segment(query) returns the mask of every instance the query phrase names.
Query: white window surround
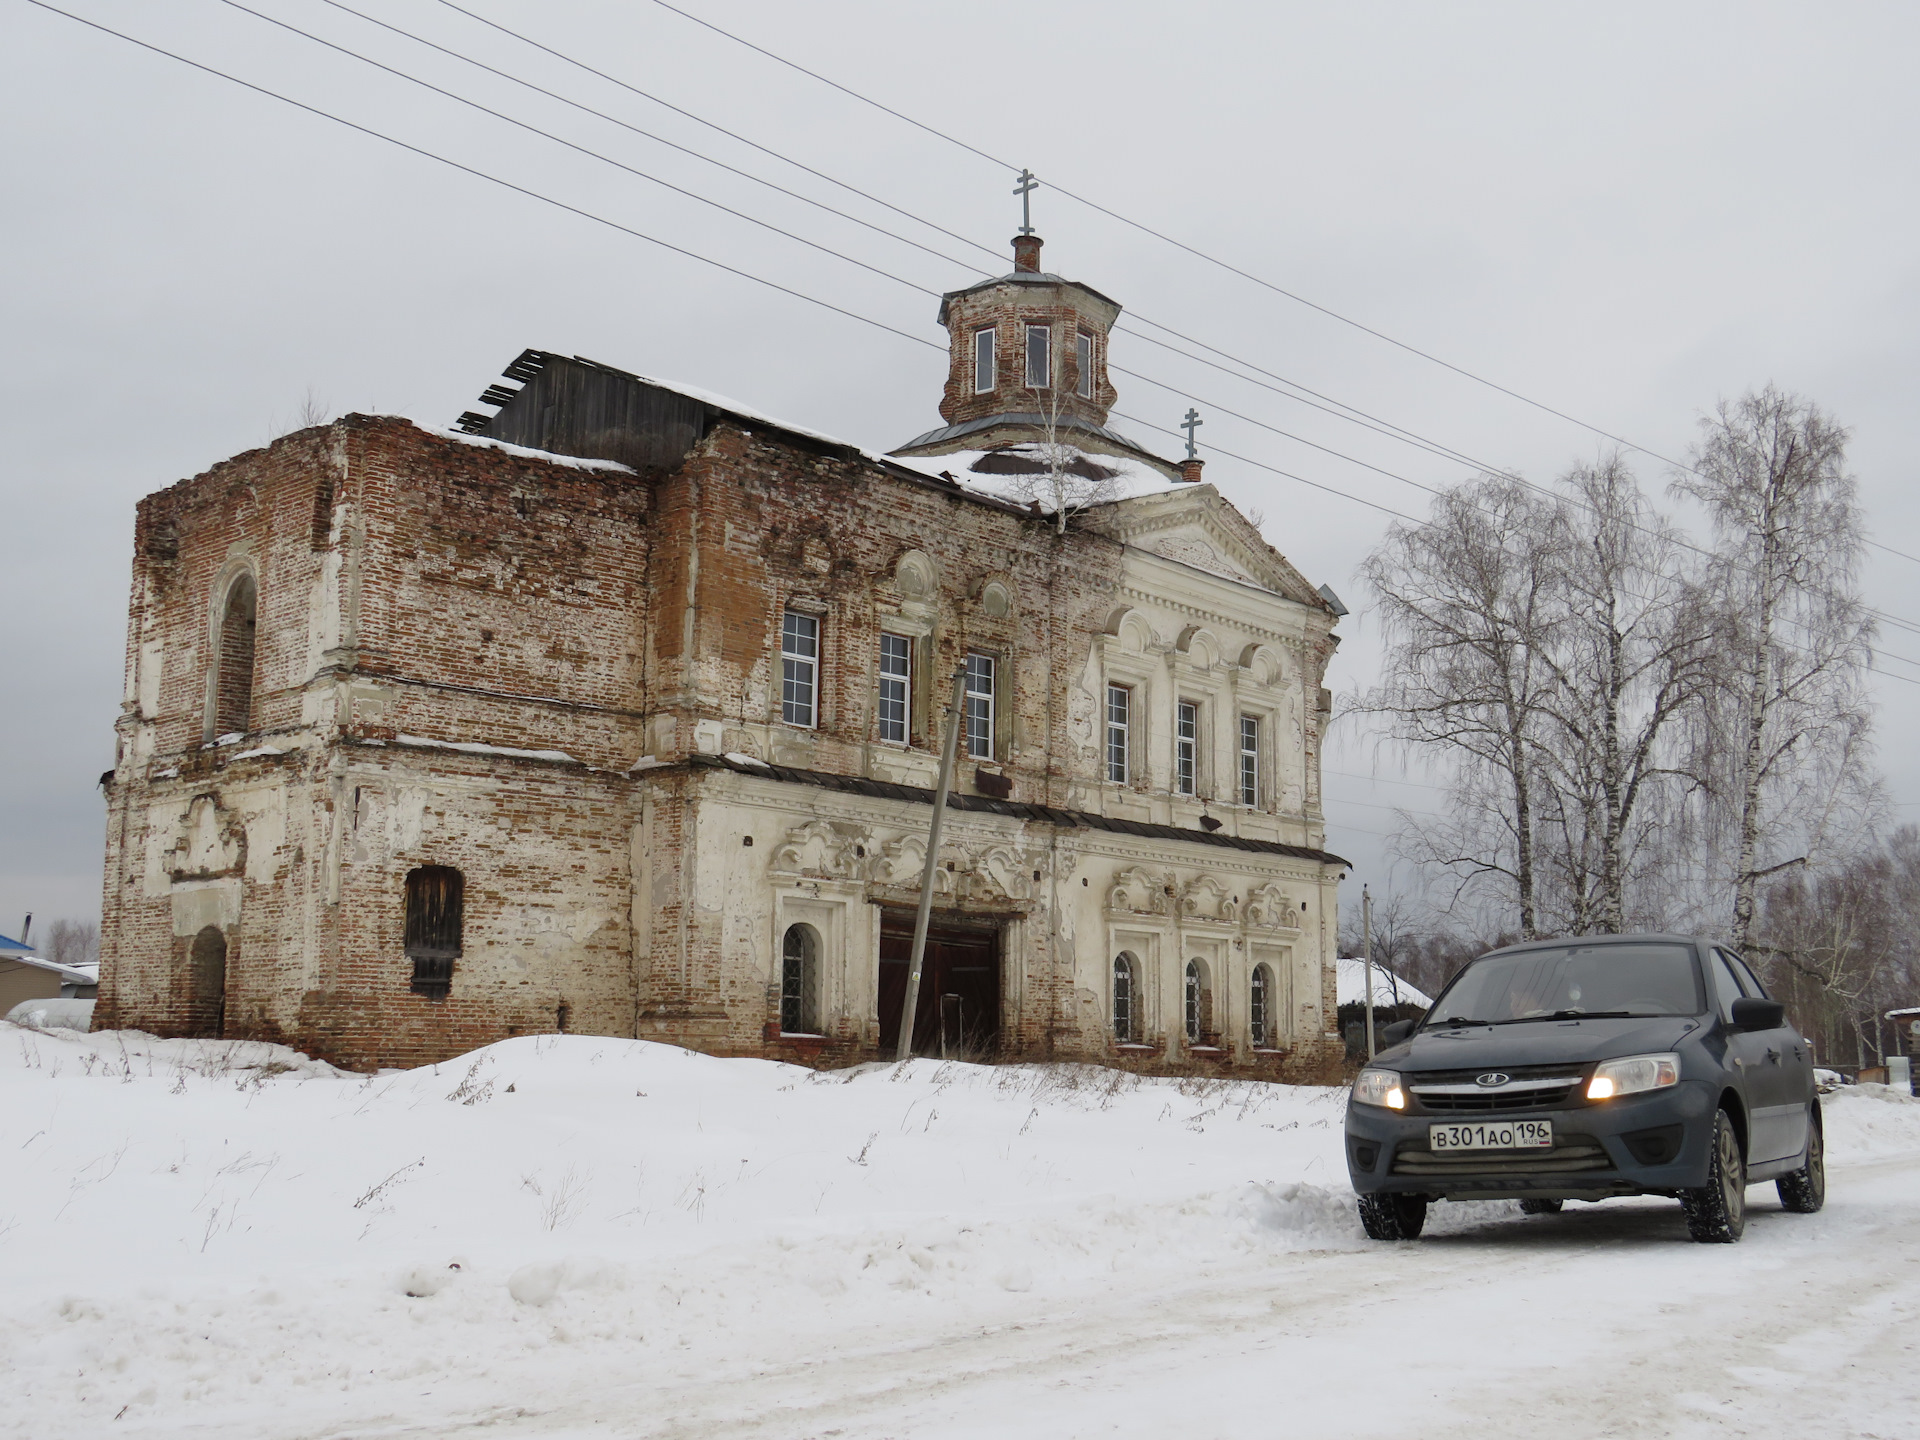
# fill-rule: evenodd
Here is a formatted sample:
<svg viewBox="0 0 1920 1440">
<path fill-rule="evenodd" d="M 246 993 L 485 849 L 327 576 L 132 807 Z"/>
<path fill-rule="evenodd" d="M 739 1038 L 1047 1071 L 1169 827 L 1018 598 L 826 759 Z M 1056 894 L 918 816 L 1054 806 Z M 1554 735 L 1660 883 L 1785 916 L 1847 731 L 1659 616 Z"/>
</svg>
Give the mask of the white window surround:
<svg viewBox="0 0 1920 1440">
<path fill-rule="evenodd" d="M 1241 713 L 1236 720 L 1235 801 L 1242 806 L 1251 809 L 1261 808 L 1263 772 L 1266 768 L 1266 731 L 1270 728 L 1258 714 Z"/>
<path fill-rule="evenodd" d="M 910 743 L 913 718 L 912 708 L 913 690 L 912 668 L 914 643 L 911 637 L 883 629 L 878 640 L 876 715 L 878 738 L 885 743 L 905 746 Z"/>
<path fill-rule="evenodd" d="M 1199 703 L 1182 699 L 1176 702 L 1174 784 L 1175 793 L 1185 797 L 1192 797 L 1198 794 L 1199 762 L 1202 729 Z"/>
<path fill-rule="evenodd" d="M 1041 389 L 1051 388 L 1053 383 L 1052 328 L 1050 324 L 1035 322 L 1026 322 L 1024 329 L 1025 342 L 1024 347 L 1025 383 L 1028 388 Z"/>
<path fill-rule="evenodd" d="M 996 331 L 994 327 L 982 327 L 973 331 L 974 394 L 990 393 L 996 386 Z"/>
<path fill-rule="evenodd" d="M 1105 688 L 1103 712 L 1103 772 L 1108 783 L 1127 785 L 1134 779 L 1134 757 L 1138 743 L 1135 732 L 1137 706 L 1135 687 L 1110 681 Z"/>
<path fill-rule="evenodd" d="M 1107 935 L 1107 948 L 1102 959 L 1104 972 L 1097 981 L 1106 997 L 1108 1033 L 1111 1035 L 1113 959 L 1124 953 L 1133 957 L 1133 994 L 1132 1039 L 1127 1044 L 1152 1045 L 1161 1032 L 1160 1020 L 1166 1001 L 1159 993 L 1163 936 L 1158 930 L 1125 926 L 1110 926 Z"/>
<path fill-rule="evenodd" d="M 992 761 L 996 754 L 997 689 L 998 667 L 994 657 L 980 652 L 969 652 L 966 657 L 966 676 L 964 696 L 965 742 L 967 758 Z"/>
<path fill-rule="evenodd" d="M 788 608 L 783 614 L 781 646 L 782 671 L 781 694 L 781 719 L 783 723 L 801 728 L 815 728 L 818 720 L 820 627 L 819 617 Z"/>
</svg>

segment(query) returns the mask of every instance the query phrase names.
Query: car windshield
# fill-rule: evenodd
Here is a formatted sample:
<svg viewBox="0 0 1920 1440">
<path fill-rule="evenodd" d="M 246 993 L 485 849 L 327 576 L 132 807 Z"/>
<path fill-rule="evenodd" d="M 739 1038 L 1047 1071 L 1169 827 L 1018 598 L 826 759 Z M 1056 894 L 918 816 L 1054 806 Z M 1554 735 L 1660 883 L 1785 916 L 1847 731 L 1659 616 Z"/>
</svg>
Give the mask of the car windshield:
<svg viewBox="0 0 1920 1440">
<path fill-rule="evenodd" d="M 1629 1016 L 1698 1015 L 1704 1008 L 1690 946 L 1666 943 L 1577 945 L 1490 956 L 1472 962 L 1441 995 L 1425 1024 L 1438 1028 L 1452 1023 L 1497 1024 L 1531 1020 L 1608 1015 Z"/>
</svg>

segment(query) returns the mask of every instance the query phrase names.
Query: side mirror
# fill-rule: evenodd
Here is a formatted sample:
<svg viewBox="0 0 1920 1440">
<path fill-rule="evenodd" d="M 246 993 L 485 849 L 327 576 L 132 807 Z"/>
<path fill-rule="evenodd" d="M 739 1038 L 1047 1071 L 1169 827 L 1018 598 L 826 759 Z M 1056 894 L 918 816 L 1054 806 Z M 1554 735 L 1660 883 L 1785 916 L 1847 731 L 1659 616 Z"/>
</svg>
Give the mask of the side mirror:
<svg viewBox="0 0 1920 1440">
<path fill-rule="evenodd" d="M 1731 1007 L 1732 1023 L 1735 1029 L 1743 1031 L 1763 1031 L 1779 1028 L 1785 1024 L 1784 1004 L 1774 1000 L 1751 997 L 1744 997 L 1735 1001 Z"/>
<path fill-rule="evenodd" d="M 1389 1047 L 1403 1042 L 1412 1034 L 1419 1022 L 1411 1019 L 1390 1023 L 1380 1029 L 1380 1044 Z"/>
</svg>

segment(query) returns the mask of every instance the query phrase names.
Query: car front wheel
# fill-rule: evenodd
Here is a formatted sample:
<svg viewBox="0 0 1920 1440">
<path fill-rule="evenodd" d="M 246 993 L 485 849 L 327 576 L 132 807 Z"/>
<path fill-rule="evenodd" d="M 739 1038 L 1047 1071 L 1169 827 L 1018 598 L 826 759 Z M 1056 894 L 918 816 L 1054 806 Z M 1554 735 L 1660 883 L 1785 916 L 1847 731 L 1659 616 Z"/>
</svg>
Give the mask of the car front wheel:
<svg viewBox="0 0 1920 1440">
<path fill-rule="evenodd" d="M 1377 1193 L 1360 1196 L 1358 1208 L 1363 1227 L 1368 1237 L 1375 1240 L 1412 1240 L 1418 1238 L 1423 1228 L 1428 1202 L 1422 1197 L 1394 1194 Z"/>
<path fill-rule="evenodd" d="M 1519 1201 L 1519 1208 L 1523 1214 L 1532 1215 L 1558 1214 L 1562 1211 L 1564 1203 L 1562 1199 L 1534 1198 L 1526 1198 Z"/>
<path fill-rule="evenodd" d="M 1744 1232 L 1746 1169 L 1737 1134 L 1730 1116 L 1723 1110 L 1716 1112 L 1710 1150 L 1710 1167 L 1706 1185 L 1681 1192 L 1682 1203 L 1691 1239 L 1700 1243 L 1736 1243 Z"/>
<path fill-rule="evenodd" d="M 1817 1212 L 1823 1207 L 1825 1195 L 1824 1148 L 1821 1125 L 1816 1111 L 1810 1118 L 1806 1162 L 1803 1168 L 1777 1179 L 1776 1187 L 1782 1207 L 1789 1212 L 1808 1214 Z"/>
</svg>

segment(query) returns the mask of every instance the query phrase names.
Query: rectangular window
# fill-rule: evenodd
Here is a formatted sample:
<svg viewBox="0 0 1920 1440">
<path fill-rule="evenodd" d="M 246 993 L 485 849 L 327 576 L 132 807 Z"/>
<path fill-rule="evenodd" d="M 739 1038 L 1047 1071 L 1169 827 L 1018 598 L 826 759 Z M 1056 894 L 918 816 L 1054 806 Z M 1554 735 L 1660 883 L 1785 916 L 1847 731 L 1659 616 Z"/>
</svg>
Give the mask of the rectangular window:
<svg viewBox="0 0 1920 1440">
<path fill-rule="evenodd" d="M 911 642 L 907 637 L 882 632 L 879 644 L 879 680 L 878 707 L 879 737 L 882 741 L 901 744 L 908 744 L 910 720 L 910 674 Z"/>
<path fill-rule="evenodd" d="M 996 385 L 995 362 L 995 329 L 983 328 L 974 332 L 974 380 L 976 393 L 992 392 Z"/>
<path fill-rule="evenodd" d="M 1111 782 L 1127 784 L 1129 773 L 1130 706 L 1131 694 L 1129 686 L 1109 685 L 1107 689 L 1107 716 L 1106 727 L 1107 775 Z"/>
<path fill-rule="evenodd" d="M 784 613 L 782 640 L 782 720 L 787 724 L 811 728 L 816 724 L 819 622 L 816 617 L 789 610 Z"/>
<path fill-rule="evenodd" d="M 1196 792 L 1198 706 L 1191 702 L 1181 701 L 1177 707 L 1176 740 L 1176 790 L 1180 795 L 1193 796 Z"/>
<path fill-rule="evenodd" d="M 995 694 L 995 660 L 991 656 L 969 653 L 966 662 L 965 713 L 967 755 L 972 758 L 992 760 L 994 756 Z"/>
<path fill-rule="evenodd" d="M 1240 804 L 1250 808 L 1257 808 L 1259 797 L 1259 770 L 1260 724 L 1256 716 L 1240 716 L 1239 778 Z"/>
<path fill-rule="evenodd" d="M 1026 328 L 1026 385 L 1031 388 L 1048 388 L 1051 383 L 1051 330 L 1049 326 L 1030 324 Z"/>
<path fill-rule="evenodd" d="M 1093 338 L 1088 332 L 1080 331 L 1076 337 L 1077 394 L 1083 398 L 1091 399 L 1094 393 Z"/>
</svg>

